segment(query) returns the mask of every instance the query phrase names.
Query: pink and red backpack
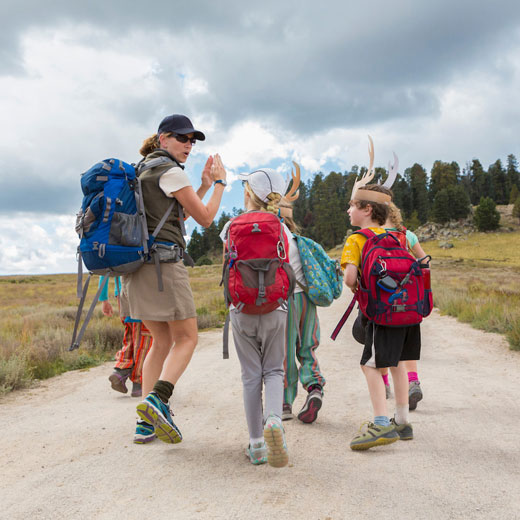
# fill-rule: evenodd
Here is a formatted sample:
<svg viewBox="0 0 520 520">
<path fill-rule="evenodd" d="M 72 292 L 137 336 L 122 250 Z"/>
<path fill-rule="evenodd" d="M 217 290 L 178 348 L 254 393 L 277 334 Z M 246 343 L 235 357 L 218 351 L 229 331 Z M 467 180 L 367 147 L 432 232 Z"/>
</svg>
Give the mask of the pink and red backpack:
<svg viewBox="0 0 520 520">
<path fill-rule="evenodd" d="M 280 219 L 272 213 L 257 211 L 250 211 L 235 217 L 230 224 L 225 245 L 225 258 L 223 276 L 224 291 L 227 303 L 234 305 L 237 310 L 246 314 L 264 314 L 272 311 L 281 305 L 292 295 L 295 285 L 295 278 L 293 270 L 289 263 L 289 246 L 287 237 Z"/>
<path fill-rule="evenodd" d="M 370 229 L 364 229 L 354 232 L 367 238 L 361 254 L 361 275 L 356 299 L 363 314 L 370 320 L 378 324 L 391 327 L 399 327 L 413 325 L 420 323 L 422 319 L 430 314 L 433 306 L 432 292 L 429 286 L 429 268 L 428 257 L 418 260 L 408 251 L 405 232 L 386 232 L 378 235 Z"/>
</svg>

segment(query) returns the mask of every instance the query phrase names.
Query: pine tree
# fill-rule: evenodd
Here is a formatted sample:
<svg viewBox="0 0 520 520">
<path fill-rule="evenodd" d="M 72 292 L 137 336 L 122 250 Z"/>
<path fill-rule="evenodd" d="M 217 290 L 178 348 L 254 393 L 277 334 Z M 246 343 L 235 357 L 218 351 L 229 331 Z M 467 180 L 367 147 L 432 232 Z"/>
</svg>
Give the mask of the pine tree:
<svg viewBox="0 0 520 520">
<path fill-rule="evenodd" d="M 454 186 L 458 184 L 460 176 L 460 168 L 457 162 L 453 162 L 449 163 L 438 160 L 434 162 L 431 172 L 430 181 L 430 188 L 429 192 L 431 200 L 434 200 L 437 192 L 450 186 Z"/>
<path fill-rule="evenodd" d="M 516 200 L 513 207 L 513 213 L 512 211 L 513 217 L 514 217 L 518 218 L 520 221 L 520 195 Z"/>
<path fill-rule="evenodd" d="M 482 165 L 478 159 L 473 159 L 470 166 L 469 172 L 471 188 L 470 196 L 472 205 L 477 205 L 481 197 L 484 196 L 485 182 L 485 177 L 486 175 L 482 166 Z"/>
<path fill-rule="evenodd" d="M 510 192 L 509 200 L 509 204 L 515 204 L 516 200 L 520 194 L 520 191 L 515 183 L 513 185 Z"/>
<path fill-rule="evenodd" d="M 491 177 L 491 181 L 493 186 L 493 198 L 496 204 L 507 204 L 509 191 L 506 172 L 502 166 L 501 160 L 499 159 L 488 168 L 488 173 Z"/>
<path fill-rule="evenodd" d="M 412 167 L 405 170 L 405 178 L 410 186 L 411 196 L 411 210 L 417 212 L 417 216 L 421 224 L 427 221 L 429 213 L 429 202 L 427 184 L 427 171 L 420 165 L 416 163 Z"/>
<path fill-rule="evenodd" d="M 447 189 L 449 204 L 449 219 L 454 220 L 461 219 L 467 217 L 470 212 L 470 200 L 468 195 L 462 186 L 458 185 L 459 186 L 449 186 Z"/>
<path fill-rule="evenodd" d="M 507 162 L 506 173 L 508 180 L 508 184 L 511 189 L 515 184 L 520 191 L 520 174 L 518 170 L 518 163 L 516 157 L 512 154 L 507 155 Z"/>
<path fill-rule="evenodd" d="M 475 211 L 474 220 L 479 231 L 488 231 L 496 229 L 499 227 L 500 215 L 496 208 L 494 200 L 489 197 L 482 197 L 478 206 Z"/>
<path fill-rule="evenodd" d="M 447 189 L 443 189 L 438 191 L 436 195 L 433 203 L 432 212 L 432 217 L 435 222 L 443 224 L 450 220 L 450 212 L 449 195 Z"/>
</svg>

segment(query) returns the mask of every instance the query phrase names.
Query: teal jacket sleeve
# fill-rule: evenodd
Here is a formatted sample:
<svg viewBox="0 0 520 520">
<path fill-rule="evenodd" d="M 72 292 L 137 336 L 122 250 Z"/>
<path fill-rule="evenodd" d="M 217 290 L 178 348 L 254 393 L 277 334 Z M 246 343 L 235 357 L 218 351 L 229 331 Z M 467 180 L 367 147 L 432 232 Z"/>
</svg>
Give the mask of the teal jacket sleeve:
<svg viewBox="0 0 520 520">
<path fill-rule="evenodd" d="M 108 287 L 109 283 L 108 281 L 104 288 L 100 294 L 99 300 L 100 302 L 107 301 L 108 299 Z M 106 276 L 100 276 L 98 285 L 98 289 L 102 285 L 104 280 L 105 280 Z"/>
<path fill-rule="evenodd" d="M 418 243 L 418 239 L 415 233 L 407 229 L 406 232 L 406 237 L 408 242 L 410 246 L 410 248 L 412 248 Z"/>
</svg>

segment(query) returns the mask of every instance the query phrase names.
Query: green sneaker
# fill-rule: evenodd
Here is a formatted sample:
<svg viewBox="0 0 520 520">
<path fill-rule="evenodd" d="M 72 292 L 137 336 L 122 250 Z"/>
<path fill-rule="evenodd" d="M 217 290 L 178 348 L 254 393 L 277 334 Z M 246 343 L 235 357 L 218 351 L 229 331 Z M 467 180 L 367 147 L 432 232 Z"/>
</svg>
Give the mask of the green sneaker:
<svg viewBox="0 0 520 520">
<path fill-rule="evenodd" d="M 373 447 L 383 445 L 390 444 L 399 440 L 399 436 L 397 432 L 394 423 L 387 427 L 376 425 L 373 423 L 369 422 L 363 424 L 360 429 L 360 433 L 353 438 L 350 444 L 350 448 L 353 450 L 367 450 Z M 361 431 L 366 424 L 367 428 L 365 432 Z"/>
<path fill-rule="evenodd" d="M 265 442 L 260 442 L 249 446 L 246 450 L 246 455 L 250 461 L 254 465 L 259 465 L 264 464 L 268 462 L 267 455 L 267 448 Z"/>
<path fill-rule="evenodd" d="M 285 438 L 284 429 L 281 422 L 281 419 L 273 414 L 270 414 L 266 420 L 263 433 L 265 442 L 267 446 L 267 459 L 270 466 L 277 467 L 285 467 L 288 463 L 288 450 Z"/>
<path fill-rule="evenodd" d="M 391 418 L 390 421 L 395 427 L 395 429 L 397 432 L 399 436 L 400 440 L 412 440 L 413 438 L 413 428 L 411 424 L 411 423 L 398 424 L 395 422 L 395 418 Z"/>
</svg>

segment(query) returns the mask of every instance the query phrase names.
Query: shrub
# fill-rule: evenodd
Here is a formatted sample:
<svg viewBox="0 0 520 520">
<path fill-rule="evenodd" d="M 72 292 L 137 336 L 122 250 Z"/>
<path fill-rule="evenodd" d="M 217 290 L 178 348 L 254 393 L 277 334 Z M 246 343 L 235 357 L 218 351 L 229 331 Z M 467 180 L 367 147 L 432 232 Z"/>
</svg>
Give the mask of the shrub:
<svg viewBox="0 0 520 520">
<path fill-rule="evenodd" d="M 196 266 L 211 265 L 213 264 L 212 260 L 207 256 L 201 256 L 196 262 L 195 264 Z"/>
<path fill-rule="evenodd" d="M 478 206 L 475 211 L 474 221 L 479 231 L 488 231 L 497 229 L 499 227 L 500 217 L 500 213 L 496 209 L 496 204 L 490 197 L 482 197 Z"/>
</svg>

